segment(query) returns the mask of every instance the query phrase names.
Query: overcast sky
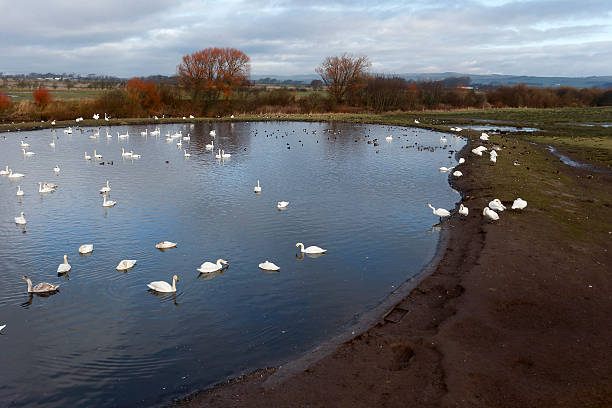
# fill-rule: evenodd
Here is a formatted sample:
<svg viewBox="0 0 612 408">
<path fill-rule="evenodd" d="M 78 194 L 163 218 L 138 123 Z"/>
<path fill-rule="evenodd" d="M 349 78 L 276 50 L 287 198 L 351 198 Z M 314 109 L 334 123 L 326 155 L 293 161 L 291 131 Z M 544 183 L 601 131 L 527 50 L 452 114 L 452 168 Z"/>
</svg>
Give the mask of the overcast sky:
<svg viewBox="0 0 612 408">
<path fill-rule="evenodd" d="M 182 55 L 209 47 L 233 47 L 242 50 L 251 58 L 252 74 L 263 75 L 273 74 L 282 75 L 311 74 L 324 57 L 345 52 L 369 56 L 374 72 L 395 73 L 452 71 L 471 74 L 497 73 L 522 75 L 565 76 L 612 75 L 612 0 L 526 0 L 361 1 L 233 0 L 101 0 L 96 2 L 60 0 L 0 0 L 0 73 L 56 72 L 95 73 L 125 77 L 158 74 L 173 75 Z"/>
</svg>

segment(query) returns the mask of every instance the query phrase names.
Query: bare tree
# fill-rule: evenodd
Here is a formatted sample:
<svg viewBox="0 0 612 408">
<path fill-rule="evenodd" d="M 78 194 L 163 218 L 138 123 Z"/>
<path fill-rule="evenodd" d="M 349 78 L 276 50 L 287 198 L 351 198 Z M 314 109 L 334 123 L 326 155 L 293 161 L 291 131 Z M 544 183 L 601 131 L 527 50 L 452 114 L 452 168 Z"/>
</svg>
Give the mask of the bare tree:
<svg viewBox="0 0 612 408">
<path fill-rule="evenodd" d="M 371 64 L 366 55 L 358 57 L 345 53 L 340 56 L 327 57 L 316 70 L 328 88 L 328 91 L 337 102 L 341 103 L 346 96 L 347 92 L 365 85 L 368 74 L 367 71 Z"/>
</svg>

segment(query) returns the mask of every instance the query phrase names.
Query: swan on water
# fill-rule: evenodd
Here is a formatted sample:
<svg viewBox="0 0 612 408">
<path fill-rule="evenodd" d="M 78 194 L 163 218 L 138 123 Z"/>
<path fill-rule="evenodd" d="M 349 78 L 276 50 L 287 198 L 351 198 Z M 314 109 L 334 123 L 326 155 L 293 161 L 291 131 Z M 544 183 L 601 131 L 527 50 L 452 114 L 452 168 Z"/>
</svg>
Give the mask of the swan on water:
<svg viewBox="0 0 612 408">
<path fill-rule="evenodd" d="M 26 144 L 22 139 L 20 142 L 20 144 L 22 149 L 24 149 L 30 146 L 27 142 Z"/>
<path fill-rule="evenodd" d="M 26 281 L 28 285 L 28 293 L 40 293 L 53 292 L 58 290 L 60 285 L 56 285 L 46 282 L 42 282 L 37 284 L 36 286 L 32 287 L 32 283 L 29 277 L 24 275 L 22 279 L 26 280 Z"/>
<path fill-rule="evenodd" d="M 206 144 L 205 146 L 206 150 L 213 150 L 214 148 L 214 139 L 213 141 L 212 139 L 210 144 Z"/>
<path fill-rule="evenodd" d="M 327 250 L 319 247 L 317 246 L 311 246 L 304 248 L 304 244 L 300 242 L 296 243 L 296 248 L 300 248 L 301 253 L 312 254 L 321 254 L 327 252 Z"/>
<path fill-rule="evenodd" d="M 440 142 L 442 143 L 446 143 L 447 142 L 447 138 L 443 137 L 442 135 L 440 138 Z"/>
<path fill-rule="evenodd" d="M 43 182 L 43 188 L 52 188 L 50 189 L 55 190 L 57 188 L 57 184 L 53 183 L 51 183 Z"/>
<path fill-rule="evenodd" d="M 494 211 L 488 207 L 484 207 L 483 212 L 482 214 L 490 220 L 492 221 L 497 220 L 499 220 L 499 215 Z"/>
<path fill-rule="evenodd" d="M 14 170 L 10 169 L 9 170 L 8 178 L 20 178 L 24 177 L 24 174 L 18 173 L 13 173 L 13 171 Z"/>
<path fill-rule="evenodd" d="M 227 153 L 226 154 L 224 150 L 222 150 L 221 153 L 222 158 L 230 158 L 231 156 L 231 154 Z"/>
<path fill-rule="evenodd" d="M 127 270 L 131 268 L 136 264 L 137 260 L 123 260 L 117 265 L 116 269 L 119 271 L 123 271 Z"/>
<path fill-rule="evenodd" d="M 177 275 L 174 275 L 172 279 L 172 285 L 171 285 L 164 281 L 156 281 L 150 282 L 150 283 L 146 285 L 152 290 L 159 292 L 169 293 L 172 292 L 176 292 L 176 283 L 178 279 Z"/>
<path fill-rule="evenodd" d="M 142 156 L 139 154 L 134 154 L 132 150 L 130 153 L 131 153 L 131 158 L 134 159 L 140 159 Z"/>
<path fill-rule="evenodd" d="M 453 169 L 455 167 L 447 167 L 443 166 L 439 168 L 439 171 L 442 172 L 447 172 Z"/>
<path fill-rule="evenodd" d="M 217 159 L 221 159 L 222 157 L 221 149 L 219 149 L 218 154 L 215 155 L 216 160 Z"/>
<path fill-rule="evenodd" d="M 7 325 L 0 325 L 0 331 L 2 331 L 6 326 Z"/>
<path fill-rule="evenodd" d="M 44 187 L 42 182 L 38 182 L 39 186 L 39 193 L 50 193 L 54 191 L 53 188 L 51 188 L 46 185 L 44 185 Z"/>
<path fill-rule="evenodd" d="M 214 138 L 216 136 L 216 132 L 215 130 L 211 130 L 209 133 L 210 136 Z"/>
<path fill-rule="evenodd" d="M 122 146 L 122 157 L 132 157 L 133 153 L 134 152 L 126 152 Z"/>
<path fill-rule="evenodd" d="M 31 151 L 27 151 L 24 149 L 22 149 L 24 155 L 27 156 L 32 156 L 36 154 L 36 153 Z"/>
<path fill-rule="evenodd" d="M 272 271 L 276 271 L 280 270 L 280 267 L 271 262 L 267 260 L 265 262 L 261 263 L 258 265 L 260 269 Z"/>
<path fill-rule="evenodd" d="M 69 263 L 68 264 L 67 256 L 68 255 L 64 254 L 64 262 L 58 265 L 57 272 L 58 274 L 62 273 L 66 273 L 70 271 L 71 269 L 71 267 Z"/>
<path fill-rule="evenodd" d="M 81 254 L 87 254 L 93 252 L 93 248 L 94 248 L 93 244 L 83 244 L 85 245 L 81 245 L 78 249 L 78 252 Z"/>
<path fill-rule="evenodd" d="M 515 200 L 514 201 L 512 206 L 511 209 L 516 210 L 516 209 L 521 210 L 527 207 L 527 201 L 524 200 L 519 197 Z"/>
<path fill-rule="evenodd" d="M 259 193 L 261 192 L 261 188 L 259 178 L 257 181 L 257 186 L 254 187 L 254 191 L 255 193 Z"/>
<path fill-rule="evenodd" d="M 208 262 L 208 261 L 201 264 L 199 268 L 197 270 L 202 273 L 210 273 L 218 271 L 224 268 L 223 264 L 227 266 L 229 266 L 228 262 L 222 259 L 218 259 L 216 263 Z"/>
<path fill-rule="evenodd" d="M 14 217 L 15 223 L 20 225 L 24 225 L 26 224 L 26 220 L 24 216 L 24 212 L 21 212 L 19 217 Z"/>
<path fill-rule="evenodd" d="M 160 134 L 160 130 L 161 129 L 157 128 L 149 133 L 153 136 L 159 136 Z"/>
<path fill-rule="evenodd" d="M 18 189 L 16 193 L 17 196 L 22 196 L 24 195 L 24 191 L 22 190 L 21 189 L 20 185 L 18 185 Z"/>
<path fill-rule="evenodd" d="M 279 201 L 281 202 L 277 202 L 277 208 L 279 209 L 283 209 L 287 207 L 289 203 L 290 202 L 283 201 Z"/>
<path fill-rule="evenodd" d="M 113 137 L 113 135 L 108 132 L 108 128 L 106 131 L 106 138 L 108 139 L 112 139 Z"/>
<path fill-rule="evenodd" d="M 463 158 L 459 158 L 458 164 L 462 164 L 465 163 L 465 159 Z"/>
<path fill-rule="evenodd" d="M 64 129 L 64 133 L 67 134 L 72 134 L 72 128 L 70 127 L 66 128 L 68 129 Z"/>
<path fill-rule="evenodd" d="M 88 152 L 85 152 L 84 156 L 85 160 L 91 160 L 91 156 L 86 153 Z"/>
<path fill-rule="evenodd" d="M 177 245 L 177 243 L 168 241 L 164 241 L 157 243 L 155 246 L 155 248 L 160 249 L 166 249 L 175 248 Z"/>
<path fill-rule="evenodd" d="M 177 147 L 181 147 L 182 146 L 182 142 L 183 141 L 179 140 L 176 145 Z"/>
<path fill-rule="evenodd" d="M 184 157 L 191 157 L 191 154 L 186 151 L 184 151 Z"/>
<path fill-rule="evenodd" d="M 56 165 L 54 168 L 54 172 L 57 173 L 61 172 L 60 171 L 60 169 L 59 165 Z"/>
<path fill-rule="evenodd" d="M 0 170 L 0 175 L 8 175 L 10 173 L 8 165 L 6 165 L 4 170 Z"/>
<path fill-rule="evenodd" d="M 104 194 L 103 197 L 103 207 L 111 207 L 115 205 L 116 205 L 116 201 L 111 200 L 107 200 L 106 198 L 106 194 Z"/>
<path fill-rule="evenodd" d="M 392 135 L 390 135 L 386 137 L 385 140 L 388 141 L 392 141 L 393 139 Z"/>
<path fill-rule="evenodd" d="M 469 211 L 468 207 L 466 207 L 462 204 L 460 204 L 460 206 L 459 211 L 458 211 L 460 215 L 464 216 L 468 216 L 469 212 Z"/>
<path fill-rule="evenodd" d="M 506 208 L 501 202 L 499 199 L 495 199 L 490 202 L 489 201 L 488 207 L 493 210 L 498 211 L 504 211 Z"/>
<path fill-rule="evenodd" d="M 454 174 L 452 175 L 456 177 L 460 177 L 464 174 L 462 172 L 457 170 L 458 171 L 456 171 L 451 174 Z"/>
<path fill-rule="evenodd" d="M 106 182 L 106 186 L 105 186 L 99 190 L 101 194 L 102 193 L 107 193 L 111 191 L 110 185 L 108 179 Z"/>
<path fill-rule="evenodd" d="M 427 203 L 427 206 L 432 209 L 433 214 L 439 216 L 441 220 L 443 217 L 447 217 L 450 216 L 450 212 L 447 210 L 443 208 L 439 208 L 437 209 L 434 207 L 429 203 Z"/>
<path fill-rule="evenodd" d="M 148 134 L 148 129 L 145 129 L 145 131 L 142 131 L 140 132 L 141 136 L 147 136 Z"/>
<path fill-rule="evenodd" d="M 190 135 L 188 132 L 188 135 L 183 137 L 182 139 L 185 141 L 190 141 Z"/>
<path fill-rule="evenodd" d="M 95 149 L 94 152 L 94 158 L 98 159 L 102 159 L 103 157 L 102 155 L 98 154 L 97 153 Z"/>
<path fill-rule="evenodd" d="M 126 131 L 126 134 L 119 134 L 119 131 L 118 134 L 118 138 L 122 139 L 130 137 L 129 136 L 129 131 Z"/>
<path fill-rule="evenodd" d="M 55 147 L 55 142 L 53 139 L 50 144 L 49 142 L 49 144 L 51 147 Z"/>
</svg>

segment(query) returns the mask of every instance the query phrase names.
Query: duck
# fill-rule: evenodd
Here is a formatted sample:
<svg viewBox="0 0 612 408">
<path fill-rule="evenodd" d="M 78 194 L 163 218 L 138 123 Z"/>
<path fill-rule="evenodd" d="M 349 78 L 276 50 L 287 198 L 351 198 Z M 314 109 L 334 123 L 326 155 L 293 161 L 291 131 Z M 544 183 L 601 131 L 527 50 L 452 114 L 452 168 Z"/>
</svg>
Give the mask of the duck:
<svg viewBox="0 0 612 408">
<path fill-rule="evenodd" d="M 222 259 L 218 259 L 216 263 L 209 262 L 205 262 L 201 264 L 199 268 L 197 270 L 202 273 L 210 273 L 215 272 L 224 268 L 222 264 L 229 266 L 228 262 Z"/>
<path fill-rule="evenodd" d="M 260 181 L 258 179 L 257 182 L 257 186 L 254 187 L 254 192 L 256 193 L 260 193 L 261 191 Z"/>
<path fill-rule="evenodd" d="M 506 208 L 501 202 L 499 199 L 495 199 L 490 202 L 489 201 L 488 207 L 493 210 L 500 211 L 504 211 Z"/>
<path fill-rule="evenodd" d="M 105 194 L 111 191 L 110 185 L 108 179 L 106 182 L 106 186 L 105 186 L 99 190 L 100 192 L 101 193 Z"/>
<path fill-rule="evenodd" d="M 499 215 L 494 211 L 488 207 L 484 207 L 483 212 L 482 214 L 490 220 L 492 221 L 499 220 Z"/>
<path fill-rule="evenodd" d="M 261 263 L 258 265 L 260 269 L 271 271 L 279 271 L 280 269 L 280 267 L 273 263 L 267 260 L 265 262 Z"/>
<path fill-rule="evenodd" d="M 154 246 L 158 249 L 166 249 L 175 248 L 177 245 L 177 243 L 168 241 L 163 241 L 158 243 Z"/>
<path fill-rule="evenodd" d="M 59 165 L 56 165 L 54 168 L 54 172 L 57 173 L 61 172 L 60 171 L 60 169 Z"/>
<path fill-rule="evenodd" d="M 28 156 L 32 156 L 36 154 L 36 153 L 31 151 L 27 151 L 24 149 L 22 149 L 22 151 L 24 155 L 30 157 Z"/>
<path fill-rule="evenodd" d="M 450 212 L 447 210 L 443 208 L 439 208 L 437 209 L 430 204 L 431 203 L 427 203 L 428 207 L 432 209 L 433 214 L 439 216 L 441 220 L 443 217 L 447 217 L 450 216 Z"/>
<path fill-rule="evenodd" d="M 39 193 L 50 193 L 54 191 L 54 190 L 46 185 L 44 187 L 42 182 L 38 182 L 39 186 Z"/>
<path fill-rule="evenodd" d="M 102 159 L 103 157 L 102 155 L 98 154 L 97 153 L 95 149 L 94 152 L 94 158 L 97 159 Z"/>
<path fill-rule="evenodd" d="M 301 252 L 303 253 L 310 254 L 321 254 L 327 252 L 327 250 L 319 247 L 317 246 L 311 246 L 304 248 L 304 244 L 300 242 L 299 242 L 295 245 L 297 249 L 299 247 Z"/>
<path fill-rule="evenodd" d="M 116 269 L 119 271 L 123 271 L 127 270 L 131 268 L 136 264 L 137 260 L 123 260 L 117 265 Z"/>
<path fill-rule="evenodd" d="M 214 139 L 213 141 L 212 139 L 210 144 L 206 144 L 205 146 L 206 150 L 213 150 L 214 148 Z"/>
<path fill-rule="evenodd" d="M 279 209 L 283 209 L 287 207 L 289 203 L 290 202 L 283 201 L 279 201 L 281 202 L 277 202 L 277 208 Z"/>
<path fill-rule="evenodd" d="M 527 207 L 527 201 L 524 200 L 519 197 L 515 200 L 514 201 L 512 206 L 511 209 L 516 210 L 521 210 Z"/>
<path fill-rule="evenodd" d="M 85 152 L 84 156 L 85 160 L 91 160 L 91 156 L 86 153 L 88 152 Z"/>
<path fill-rule="evenodd" d="M 16 193 L 17 196 L 22 196 L 24 195 L 24 191 L 22 190 L 21 189 L 20 185 L 18 185 L 18 189 Z"/>
<path fill-rule="evenodd" d="M 177 275 L 174 275 L 172 279 L 172 285 L 171 285 L 164 281 L 154 281 L 147 284 L 148 287 L 152 290 L 159 292 L 167 293 L 176 292 L 176 283 L 178 279 Z"/>
<path fill-rule="evenodd" d="M 460 206 L 459 211 L 458 211 L 460 215 L 464 216 L 468 216 L 469 212 L 469 211 L 468 207 L 466 207 L 462 204 L 460 204 Z"/>
<path fill-rule="evenodd" d="M 10 172 L 8 166 L 9 165 L 6 165 L 4 170 L 0 170 L 0 175 L 8 175 Z"/>
<path fill-rule="evenodd" d="M 111 200 L 107 200 L 106 198 L 106 194 L 104 194 L 103 197 L 103 207 L 112 207 L 116 205 L 116 201 Z"/>
<path fill-rule="evenodd" d="M 452 172 L 453 176 L 457 177 L 461 177 L 463 174 L 462 172 L 457 170 L 458 171 L 454 171 L 453 174 Z"/>
<path fill-rule="evenodd" d="M 25 225 L 27 222 L 24 216 L 24 212 L 21 212 L 19 217 L 14 217 L 15 223 L 21 225 Z"/>
<path fill-rule="evenodd" d="M 87 254 L 93 252 L 93 248 L 94 248 L 93 244 L 83 244 L 85 245 L 81 245 L 78 249 L 78 252 L 81 254 Z"/>
<path fill-rule="evenodd" d="M 57 272 L 58 274 L 65 273 L 69 272 L 71 269 L 71 267 L 69 263 L 68 264 L 67 256 L 68 255 L 64 254 L 64 262 L 58 265 Z"/>
<path fill-rule="evenodd" d="M 29 277 L 24 275 L 22 279 L 26 280 L 26 281 L 28 285 L 28 293 L 42 293 L 53 292 L 58 290 L 60 285 L 56 285 L 46 282 L 42 282 L 37 284 L 36 286 L 32 287 L 32 283 Z"/>
</svg>

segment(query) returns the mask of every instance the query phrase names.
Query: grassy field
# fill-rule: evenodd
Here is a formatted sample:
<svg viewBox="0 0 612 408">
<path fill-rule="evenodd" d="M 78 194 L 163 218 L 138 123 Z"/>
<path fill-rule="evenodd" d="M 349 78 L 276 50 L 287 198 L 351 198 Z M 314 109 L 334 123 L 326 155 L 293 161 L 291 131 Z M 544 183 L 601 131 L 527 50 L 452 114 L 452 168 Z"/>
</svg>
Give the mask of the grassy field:
<svg viewBox="0 0 612 408">
<path fill-rule="evenodd" d="M 65 88 L 56 88 L 58 89 L 48 88 L 54 100 L 81 99 L 94 99 L 107 91 L 101 89 L 79 88 L 73 88 L 69 89 Z M 34 90 L 30 89 L 16 88 L 2 88 L 0 90 L 3 94 L 19 96 L 13 100 L 16 102 L 23 100 L 31 100 L 33 99 L 32 95 Z"/>
</svg>

